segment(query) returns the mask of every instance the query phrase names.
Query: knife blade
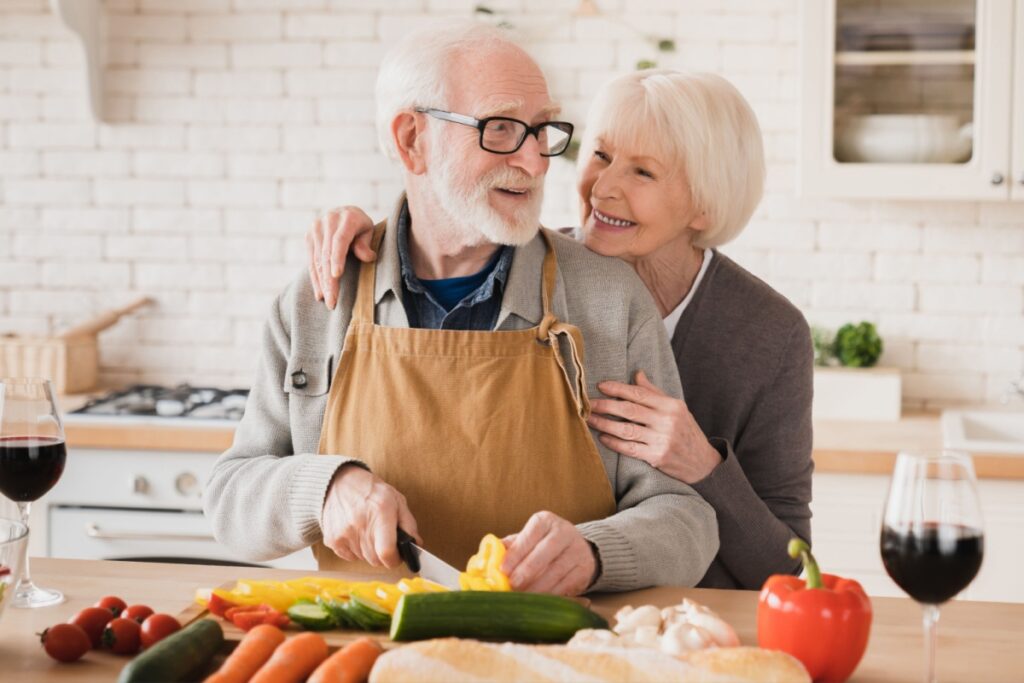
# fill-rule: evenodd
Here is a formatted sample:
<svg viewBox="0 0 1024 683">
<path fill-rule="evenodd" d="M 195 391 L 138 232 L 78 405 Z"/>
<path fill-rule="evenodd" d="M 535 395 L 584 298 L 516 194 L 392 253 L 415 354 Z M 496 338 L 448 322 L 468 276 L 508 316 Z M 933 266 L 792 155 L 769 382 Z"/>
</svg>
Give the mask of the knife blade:
<svg viewBox="0 0 1024 683">
<path fill-rule="evenodd" d="M 398 552 L 411 571 L 428 580 L 432 581 L 455 591 L 461 590 L 459 582 L 460 572 L 450 565 L 428 551 L 416 544 L 414 539 L 406 532 L 398 527 Z"/>
</svg>

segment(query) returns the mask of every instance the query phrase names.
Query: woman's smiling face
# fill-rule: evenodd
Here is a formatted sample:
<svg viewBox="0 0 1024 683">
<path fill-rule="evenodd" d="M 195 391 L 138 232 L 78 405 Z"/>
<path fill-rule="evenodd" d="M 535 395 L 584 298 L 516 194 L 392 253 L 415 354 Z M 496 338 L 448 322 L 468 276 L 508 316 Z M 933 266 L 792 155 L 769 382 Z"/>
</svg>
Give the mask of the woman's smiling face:
<svg viewBox="0 0 1024 683">
<path fill-rule="evenodd" d="M 577 184 L 581 205 L 581 223 L 586 246 L 597 253 L 618 257 L 630 262 L 648 255 L 680 237 L 692 238 L 691 231 L 703 228 L 703 217 L 695 206 L 685 173 L 681 168 L 673 168 L 649 152 L 616 144 L 607 138 L 599 137 L 580 151 L 587 156 L 580 159 Z"/>
</svg>

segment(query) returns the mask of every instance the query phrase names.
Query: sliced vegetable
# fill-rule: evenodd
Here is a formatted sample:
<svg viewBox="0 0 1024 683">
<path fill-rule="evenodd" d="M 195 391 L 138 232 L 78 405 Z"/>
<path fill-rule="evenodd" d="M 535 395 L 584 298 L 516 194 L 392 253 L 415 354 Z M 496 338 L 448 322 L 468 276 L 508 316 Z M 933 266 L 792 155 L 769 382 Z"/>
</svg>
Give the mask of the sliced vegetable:
<svg viewBox="0 0 1024 683">
<path fill-rule="evenodd" d="M 47 629 L 40 634 L 40 639 L 46 653 L 52 658 L 58 661 L 67 663 L 76 661 L 91 649 L 91 642 L 89 637 L 80 626 L 70 623 L 61 623 Z"/>
<path fill-rule="evenodd" d="M 608 629 L 607 620 L 572 600 L 548 594 L 478 591 L 457 592 L 427 593 L 404 596 L 399 602 L 391 623 L 390 636 L 394 641 L 408 641 L 439 637 L 485 638 L 526 642 L 567 642 L 579 629 Z"/>
<path fill-rule="evenodd" d="M 361 629 L 367 631 L 386 631 L 390 627 L 392 616 L 386 609 L 357 595 L 353 594 L 347 603 L 344 603 L 343 608 L 352 621 Z"/>
<path fill-rule="evenodd" d="M 319 603 L 328 611 L 332 618 L 337 624 L 339 628 L 346 629 L 357 629 L 361 628 L 357 622 L 349 615 L 347 608 L 348 599 L 338 600 L 326 600 L 320 599 Z"/>
<path fill-rule="evenodd" d="M 511 587 L 507 576 L 500 570 L 505 557 L 506 549 L 501 539 L 492 534 L 487 534 L 481 541 L 478 552 L 469 559 L 466 572 L 462 573 L 459 578 L 460 588 L 464 591 L 511 591 Z"/>
<path fill-rule="evenodd" d="M 277 647 L 285 641 L 285 635 L 279 628 L 269 625 L 259 625 L 247 633 L 232 653 L 227 658 L 219 670 L 206 679 L 203 683 L 246 683 L 270 658 Z"/>
<path fill-rule="evenodd" d="M 313 631 L 329 630 L 339 625 L 328 610 L 322 604 L 305 602 L 299 602 L 288 609 L 287 616 L 305 629 Z"/>
<path fill-rule="evenodd" d="M 283 628 L 289 624 L 289 618 L 269 605 L 261 604 L 257 605 L 241 605 L 226 609 L 224 617 L 240 628 L 247 631 L 260 624 L 268 624 Z"/>
<path fill-rule="evenodd" d="M 212 659 L 221 648 L 224 642 L 223 631 L 219 623 L 211 619 L 199 619 L 181 630 L 168 636 L 142 653 L 124 667 L 118 679 L 118 683 L 152 683 L 156 681 L 174 683 L 180 681 L 195 680 L 202 675 Z"/>
<path fill-rule="evenodd" d="M 271 657 L 250 680 L 250 683 L 298 683 L 310 675 L 328 656 L 328 647 L 322 636 L 311 632 L 306 632 L 293 637 L 278 646 Z"/>
<path fill-rule="evenodd" d="M 224 598 L 215 589 L 211 594 L 206 605 L 211 614 L 218 616 L 223 617 L 227 609 L 237 606 L 237 603 L 231 601 Z"/>
<path fill-rule="evenodd" d="M 356 640 L 337 651 L 320 664 L 310 677 L 307 683 L 364 683 L 368 678 L 371 670 L 377 658 L 382 654 L 383 650 L 378 642 L 368 637 L 364 637 Z"/>
</svg>

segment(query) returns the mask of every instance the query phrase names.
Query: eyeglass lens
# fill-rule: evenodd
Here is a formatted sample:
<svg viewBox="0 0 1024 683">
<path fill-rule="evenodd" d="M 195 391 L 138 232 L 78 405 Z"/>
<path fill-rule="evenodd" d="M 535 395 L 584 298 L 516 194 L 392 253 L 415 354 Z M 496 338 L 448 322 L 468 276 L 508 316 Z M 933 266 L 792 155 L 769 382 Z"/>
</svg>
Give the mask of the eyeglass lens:
<svg viewBox="0 0 1024 683">
<path fill-rule="evenodd" d="M 508 119 L 490 119 L 485 125 L 482 132 L 481 143 L 485 150 L 501 153 L 507 153 L 515 151 L 523 141 L 527 133 L 527 126 L 519 121 Z M 570 134 L 552 124 L 541 124 L 537 135 L 541 155 L 557 155 L 564 151 L 570 139 Z"/>
</svg>

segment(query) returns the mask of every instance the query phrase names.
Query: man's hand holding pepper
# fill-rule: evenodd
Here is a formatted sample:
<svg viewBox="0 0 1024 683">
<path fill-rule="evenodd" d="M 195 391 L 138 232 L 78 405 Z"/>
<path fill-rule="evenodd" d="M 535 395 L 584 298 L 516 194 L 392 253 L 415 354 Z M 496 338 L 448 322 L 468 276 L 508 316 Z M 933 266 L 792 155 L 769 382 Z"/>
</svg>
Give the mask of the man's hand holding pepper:
<svg viewBox="0 0 1024 683">
<path fill-rule="evenodd" d="M 520 532 L 503 538 L 507 551 L 501 570 L 508 576 L 513 590 L 571 596 L 579 595 L 586 591 L 594 578 L 597 568 L 597 560 L 591 545 L 573 524 L 553 513 L 542 511 L 532 515 Z"/>
<path fill-rule="evenodd" d="M 345 561 L 362 560 L 375 567 L 384 566 L 390 568 L 398 566 L 402 561 L 397 550 L 397 530 L 399 526 L 420 542 L 416 522 L 409 509 L 404 495 L 375 475 L 358 466 L 349 464 L 338 469 L 329 485 L 321 515 L 321 527 L 324 544 Z"/>
</svg>

